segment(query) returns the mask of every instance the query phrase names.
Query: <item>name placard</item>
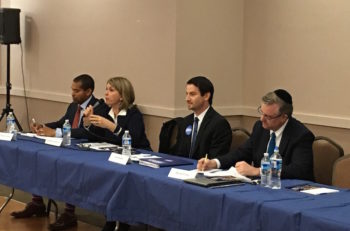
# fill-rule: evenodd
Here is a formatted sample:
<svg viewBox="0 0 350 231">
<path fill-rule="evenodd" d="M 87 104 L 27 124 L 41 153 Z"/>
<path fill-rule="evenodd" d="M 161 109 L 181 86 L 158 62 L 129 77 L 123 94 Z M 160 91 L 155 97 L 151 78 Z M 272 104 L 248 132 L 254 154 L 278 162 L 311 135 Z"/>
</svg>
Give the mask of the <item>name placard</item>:
<svg viewBox="0 0 350 231">
<path fill-rule="evenodd" d="M 110 156 L 109 157 L 108 161 L 109 161 L 123 165 L 126 165 L 130 160 L 129 161 L 129 156 L 125 155 L 123 155 L 116 153 L 112 152 Z"/>
<path fill-rule="evenodd" d="M 14 134 L 12 133 L 0 132 L 0 140 L 7 141 L 11 141 L 13 137 Z"/>
<path fill-rule="evenodd" d="M 170 173 L 169 171 L 168 177 L 176 179 L 184 180 L 187 179 L 195 178 L 197 174 L 197 170 L 196 169 L 192 170 L 186 170 L 175 168 L 171 168 Z"/>
<path fill-rule="evenodd" d="M 46 144 L 59 147 L 60 145 L 61 147 L 62 142 L 62 138 L 53 138 L 49 137 L 51 138 L 46 138 L 45 140 L 45 144 Z"/>
</svg>

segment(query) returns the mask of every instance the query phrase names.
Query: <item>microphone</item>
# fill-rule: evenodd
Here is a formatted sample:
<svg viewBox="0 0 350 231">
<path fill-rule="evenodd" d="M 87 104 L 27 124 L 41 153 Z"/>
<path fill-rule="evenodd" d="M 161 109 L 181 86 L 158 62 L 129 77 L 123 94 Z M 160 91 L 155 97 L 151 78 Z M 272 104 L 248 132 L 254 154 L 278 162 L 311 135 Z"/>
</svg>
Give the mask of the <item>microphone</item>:
<svg viewBox="0 0 350 231">
<path fill-rule="evenodd" d="M 104 99 L 102 98 L 95 102 L 94 106 L 93 104 L 93 109 L 97 108 L 98 106 L 104 103 Z"/>
<path fill-rule="evenodd" d="M 94 104 L 93 106 L 92 104 L 93 109 L 97 108 L 98 106 L 104 103 L 104 101 L 102 97 L 101 99 L 97 100 Z M 82 117 L 85 117 L 85 113 L 84 113 Z"/>
</svg>

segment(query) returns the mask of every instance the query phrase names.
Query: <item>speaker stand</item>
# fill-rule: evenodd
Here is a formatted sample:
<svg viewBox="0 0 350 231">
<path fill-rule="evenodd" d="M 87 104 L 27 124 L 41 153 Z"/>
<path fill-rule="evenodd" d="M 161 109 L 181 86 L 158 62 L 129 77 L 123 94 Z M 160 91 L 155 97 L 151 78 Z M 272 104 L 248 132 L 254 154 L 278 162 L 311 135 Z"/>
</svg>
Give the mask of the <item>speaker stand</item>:
<svg viewBox="0 0 350 231">
<path fill-rule="evenodd" d="M 14 111 L 11 107 L 10 100 L 10 91 L 12 87 L 11 83 L 10 82 L 10 44 L 7 44 L 7 71 L 6 90 L 6 106 L 3 110 L 0 117 L 0 121 L 6 116 L 10 113 L 8 112 L 12 112 L 15 119 L 15 122 L 19 130 L 20 131 L 22 132 L 23 131 L 22 127 L 16 117 Z"/>
</svg>

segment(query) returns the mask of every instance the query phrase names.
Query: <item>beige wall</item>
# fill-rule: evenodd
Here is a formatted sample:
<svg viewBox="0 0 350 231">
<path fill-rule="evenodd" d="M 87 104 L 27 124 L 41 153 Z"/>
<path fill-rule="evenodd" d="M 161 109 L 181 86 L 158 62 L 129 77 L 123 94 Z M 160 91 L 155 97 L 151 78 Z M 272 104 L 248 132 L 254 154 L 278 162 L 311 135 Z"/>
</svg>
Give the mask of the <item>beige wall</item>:
<svg viewBox="0 0 350 231">
<path fill-rule="evenodd" d="M 188 79 L 193 76 L 202 75 L 210 77 L 215 87 L 214 100 L 214 106 L 223 113 L 228 115 L 237 113 L 236 108 L 242 105 L 242 81 L 243 29 L 243 0 L 222 0 L 218 1 L 212 0 L 177 0 L 176 41 L 176 58 L 175 67 L 176 85 L 175 108 L 183 108 L 185 105 L 185 84 Z"/>
<path fill-rule="evenodd" d="M 86 0 L 82 8 L 78 1 L 56 0 L 49 1 L 41 0 L 31 2 L 20 0 L 1 1 L 3 6 L 17 7 L 21 9 L 21 36 L 23 41 L 25 81 L 29 97 L 65 102 L 70 102 L 69 88 L 72 78 L 81 73 L 89 73 L 96 79 L 96 95 L 102 98 L 106 81 L 110 76 L 124 75 L 132 81 L 137 92 L 136 101 L 146 114 L 170 117 L 187 114 L 184 98 L 185 81 L 196 75 L 208 75 L 216 86 L 214 105 L 223 113 L 228 115 L 240 113 L 238 107 L 242 106 L 242 95 L 243 13 L 243 1 L 222 0 L 218 1 L 210 0 L 151 0 L 147 1 L 133 0 L 100 0 L 102 1 Z M 23 95 L 23 87 L 20 66 L 20 46 L 11 44 L 13 95 Z M 4 83 L 4 67 L 2 73 L 2 83 Z M 2 52 L 3 59 L 6 54 Z"/>
<path fill-rule="evenodd" d="M 218 111 L 227 116 L 232 126 L 242 126 L 250 129 L 257 115 L 256 110 L 262 94 L 275 88 L 286 88 L 294 95 L 295 116 L 310 127 L 318 135 L 329 135 L 345 147 L 345 151 L 349 152 L 350 104 L 346 99 L 349 81 L 350 39 L 350 2 L 346 0 L 263 0 L 119 0 L 86 0 L 82 1 L 54 0 L 46 1 L 2 0 L 1 5 L 21 8 L 21 35 L 23 42 L 25 79 L 29 100 L 29 117 L 33 116 L 43 121 L 49 121 L 57 118 L 65 111 L 66 103 L 70 102 L 70 86 L 72 78 L 81 73 L 90 73 L 96 79 L 96 95 L 102 98 L 107 77 L 124 75 L 132 81 L 137 92 L 136 100 L 145 114 L 146 128 L 154 150 L 158 145 L 158 135 L 162 122 L 171 117 L 188 114 L 184 98 L 185 82 L 194 75 L 208 75 L 215 84 L 214 106 Z M 20 46 L 11 44 L 11 75 L 13 103 L 17 115 L 24 124 L 27 118 L 23 98 L 23 88 L 20 64 Z M 4 94 L 6 66 L 4 62 L 6 51 L 1 45 L 1 80 L 0 93 Z"/>
<path fill-rule="evenodd" d="M 304 122 L 321 125 L 350 128 L 350 103 L 347 99 L 349 94 L 348 92 L 350 71 L 349 65 L 350 55 L 350 13 L 350 1 L 342 0 L 329 1 L 325 0 L 269 0 L 265 1 L 255 0 L 247 0 L 244 6 L 244 77 L 243 92 L 244 104 L 255 109 L 258 102 L 257 96 L 261 95 L 265 92 L 275 88 L 286 88 L 294 95 L 295 115 Z M 251 115 L 255 114 L 252 110 Z"/>
<path fill-rule="evenodd" d="M 1 1 L 3 5 L 21 8 L 21 36 L 23 41 L 25 64 L 25 78 L 30 97 L 45 98 L 66 102 L 70 102 L 70 87 L 72 78 L 81 73 L 89 73 L 96 79 L 96 95 L 103 97 L 105 85 L 108 78 L 119 75 L 127 76 L 133 83 L 137 94 L 137 103 L 151 108 L 155 107 L 172 108 L 174 104 L 174 86 L 168 83 L 174 82 L 175 36 L 175 26 L 176 6 L 173 0 L 153 0 L 149 1 L 129 0 L 86 0 L 82 1 L 56 0 L 51 1 L 41 0 L 31 1 L 16 0 L 12 1 Z M 12 64 L 13 69 L 12 80 L 14 87 L 14 93 L 21 94 L 22 82 L 20 71 L 20 50 L 18 45 L 11 45 L 13 52 Z M 160 90 L 160 95 L 154 94 L 155 90 Z"/>
</svg>

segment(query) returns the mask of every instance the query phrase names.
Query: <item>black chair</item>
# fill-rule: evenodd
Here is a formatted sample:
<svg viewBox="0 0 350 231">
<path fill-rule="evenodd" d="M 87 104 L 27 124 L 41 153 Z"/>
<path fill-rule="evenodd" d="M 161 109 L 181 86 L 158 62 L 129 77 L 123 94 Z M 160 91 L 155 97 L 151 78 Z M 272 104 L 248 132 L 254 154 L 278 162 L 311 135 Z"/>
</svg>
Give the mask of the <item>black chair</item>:
<svg viewBox="0 0 350 231">
<path fill-rule="evenodd" d="M 179 136 L 178 132 L 183 123 L 184 118 L 180 117 L 179 117 L 172 119 L 164 123 L 163 124 L 160 132 L 159 139 L 159 148 L 158 150 L 160 153 L 175 154 L 177 150 L 177 141 Z"/>
<path fill-rule="evenodd" d="M 251 134 L 245 129 L 240 127 L 234 127 L 236 128 L 232 128 L 232 141 L 231 145 L 230 150 L 235 150 L 241 145 L 247 141 L 250 137 Z"/>
<path fill-rule="evenodd" d="M 333 165 L 336 160 L 344 155 L 344 152 L 342 147 L 332 140 L 330 138 L 321 136 L 317 136 L 314 141 L 312 146 L 313 150 L 313 154 L 314 172 L 315 182 L 328 185 L 332 185 L 332 179 Z"/>
</svg>

